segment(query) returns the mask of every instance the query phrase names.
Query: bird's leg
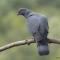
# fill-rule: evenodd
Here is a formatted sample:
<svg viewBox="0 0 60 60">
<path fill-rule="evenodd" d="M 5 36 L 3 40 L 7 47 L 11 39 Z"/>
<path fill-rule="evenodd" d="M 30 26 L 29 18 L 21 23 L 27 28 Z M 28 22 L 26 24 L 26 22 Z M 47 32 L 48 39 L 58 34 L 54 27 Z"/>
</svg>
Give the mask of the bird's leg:
<svg viewBox="0 0 60 60">
<path fill-rule="evenodd" d="M 36 39 L 34 38 L 35 43 L 36 41 Z"/>
<path fill-rule="evenodd" d="M 35 43 L 36 41 L 35 34 L 37 33 L 33 33 L 33 38 Z"/>
</svg>

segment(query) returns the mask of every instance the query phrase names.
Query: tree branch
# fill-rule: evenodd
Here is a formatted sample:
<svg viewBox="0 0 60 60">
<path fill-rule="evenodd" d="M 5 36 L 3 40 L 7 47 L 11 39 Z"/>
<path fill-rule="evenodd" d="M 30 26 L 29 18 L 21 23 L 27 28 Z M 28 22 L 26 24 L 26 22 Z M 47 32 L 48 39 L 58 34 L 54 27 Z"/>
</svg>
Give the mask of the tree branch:
<svg viewBox="0 0 60 60">
<path fill-rule="evenodd" d="M 13 47 L 24 45 L 28 44 L 28 45 L 32 43 L 35 43 L 34 39 L 28 39 L 26 40 L 18 41 L 5 45 L 1 47 L 0 48 L 0 52 L 4 51 L 5 50 L 9 49 Z M 58 40 L 52 39 L 48 39 L 48 43 L 51 43 L 60 44 L 60 41 Z"/>
</svg>

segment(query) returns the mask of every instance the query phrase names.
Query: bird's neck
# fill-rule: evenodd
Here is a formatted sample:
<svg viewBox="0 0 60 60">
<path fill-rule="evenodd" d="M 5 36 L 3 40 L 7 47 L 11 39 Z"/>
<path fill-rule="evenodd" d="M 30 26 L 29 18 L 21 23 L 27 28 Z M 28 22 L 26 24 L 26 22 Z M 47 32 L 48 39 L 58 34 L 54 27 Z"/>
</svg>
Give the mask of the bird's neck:
<svg viewBox="0 0 60 60">
<path fill-rule="evenodd" d="M 29 17 L 31 12 L 29 11 L 27 12 L 24 13 L 26 14 L 22 15 L 26 18 L 28 18 Z"/>
</svg>

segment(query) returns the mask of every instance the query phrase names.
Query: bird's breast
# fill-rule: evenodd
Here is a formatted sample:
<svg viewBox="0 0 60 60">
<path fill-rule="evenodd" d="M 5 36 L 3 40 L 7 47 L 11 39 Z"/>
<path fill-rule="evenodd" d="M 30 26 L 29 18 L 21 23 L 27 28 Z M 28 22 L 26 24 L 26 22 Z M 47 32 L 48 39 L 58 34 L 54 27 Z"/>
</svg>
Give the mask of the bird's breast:
<svg viewBox="0 0 60 60">
<path fill-rule="evenodd" d="M 33 17 L 29 18 L 27 22 L 28 24 L 29 31 L 35 33 L 37 31 L 39 24 L 39 22 L 37 18 L 31 18 Z"/>
</svg>

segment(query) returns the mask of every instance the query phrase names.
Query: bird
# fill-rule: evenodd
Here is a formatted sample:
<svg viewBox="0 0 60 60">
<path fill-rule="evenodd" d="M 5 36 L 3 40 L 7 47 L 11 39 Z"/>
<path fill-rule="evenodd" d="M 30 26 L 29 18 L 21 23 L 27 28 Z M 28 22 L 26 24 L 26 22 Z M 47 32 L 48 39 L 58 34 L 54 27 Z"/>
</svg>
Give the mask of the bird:
<svg viewBox="0 0 60 60">
<path fill-rule="evenodd" d="M 35 42 L 36 42 L 37 46 L 37 50 L 39 55 L 42 56 L 50 54 L 49 53 L 48 40 L 47 38 L 48 34 L 49 27 L 48 24 L 48 19 L 46 15 L 45 17 L 45 15 L 40 13 L 34 12 L 31 10 L 27 8 L 20 8 L 17 13 L 17 15 L 21 15 L 25 17 L 27 22 L 28 28 L 33 37 Z"/>
</svg>

